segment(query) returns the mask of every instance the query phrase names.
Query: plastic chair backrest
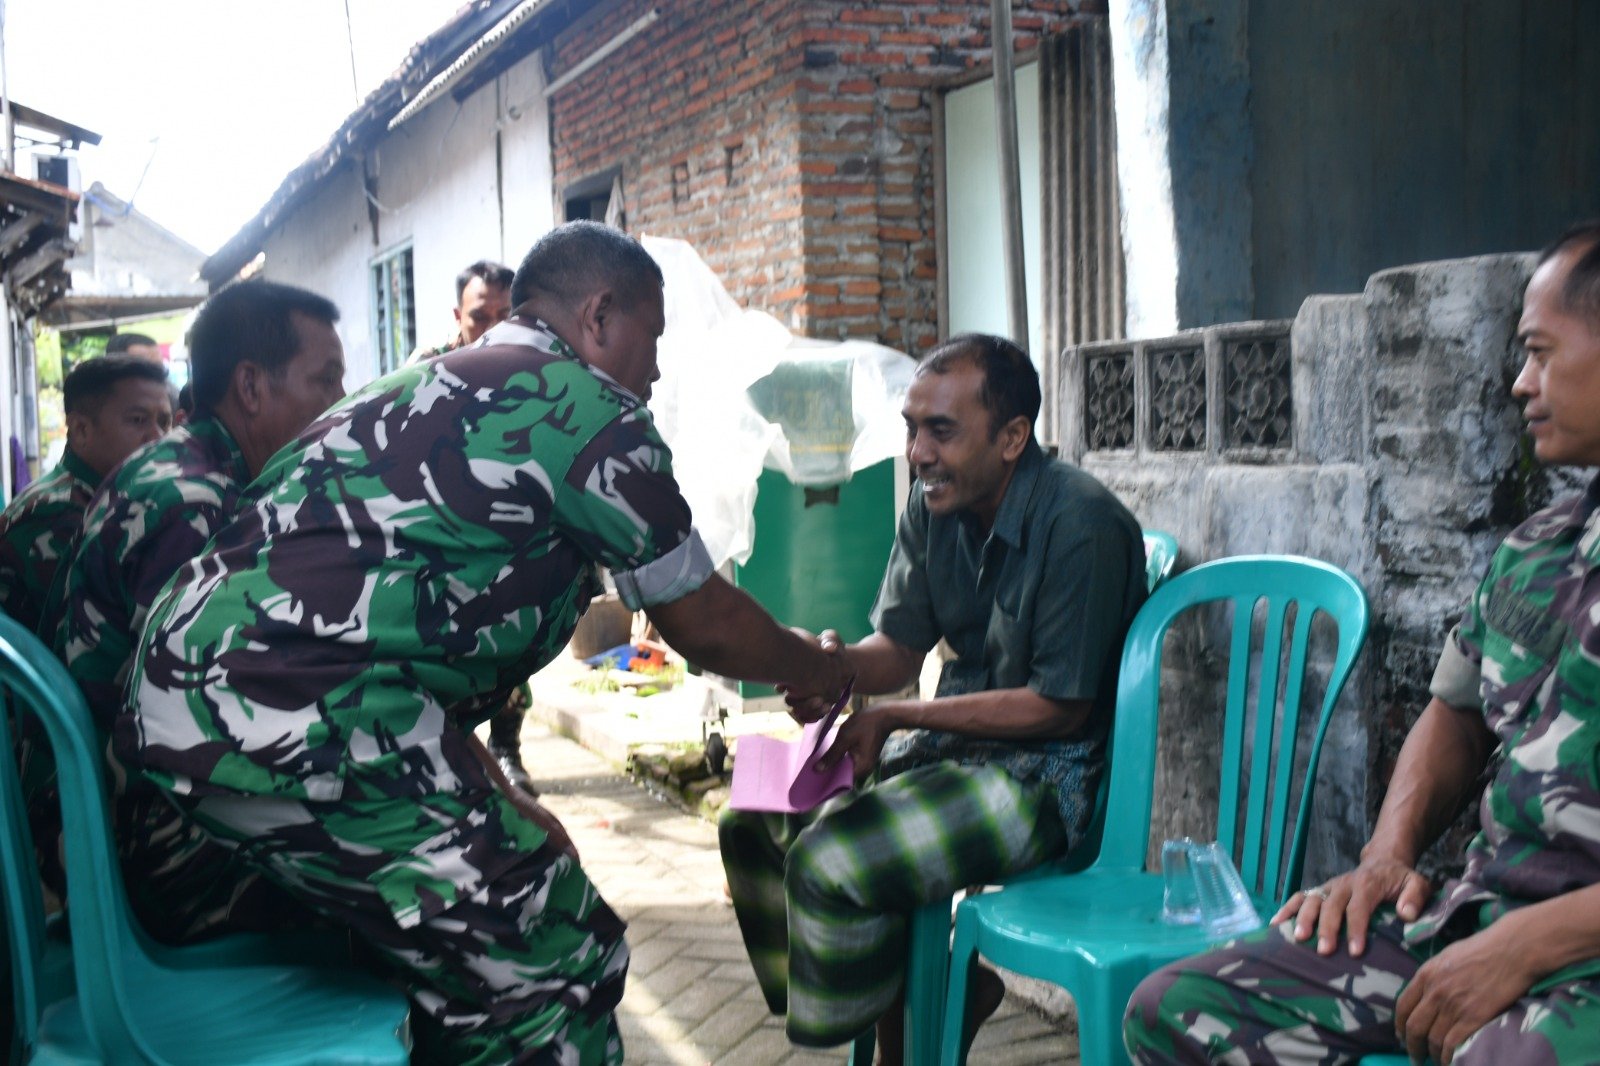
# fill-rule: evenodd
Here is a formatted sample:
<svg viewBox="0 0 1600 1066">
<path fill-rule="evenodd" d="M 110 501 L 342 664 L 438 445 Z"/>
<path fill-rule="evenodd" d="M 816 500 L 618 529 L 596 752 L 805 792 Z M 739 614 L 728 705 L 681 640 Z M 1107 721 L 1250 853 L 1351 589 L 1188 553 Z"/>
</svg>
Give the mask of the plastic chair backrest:
<svg viewBox="0 0 1600 1066">
<path fill-rule="evenodd" d="M 9 960 L 10 981 L 7 990 L 13 1001 L 12 1052 L 20 1052 L 23 1062 L 37 1039 L 40 1017 L 44 1004 L 40 971 L 45 941 L 44 909 L 31 834 L 28 823 L 18 769 L 15 761 L 9 709 L 0 709 L 0 830 L 0 889 L 4 895 L 4 921 Z"/>
<path fill-rule="evenodd" d="M 1306 774 L 1287 854 L 1284 849 L 1312 618 L 1320 611 L 1337 624 L 1337 645 L 1306 766 L 1316 768 L 1332 711 L 1366 636 L 1369 620 L 1366 596 L 1355 579 L 1330 563 L 1290 556 L 1243 556 L 1206 563 L 1178 575 L 1156 590 L 1131 624 L 1122 659 L 1115 725 L 1117 756 L 1112 764 L 1107 826 L 1096 867 L 1129 871 L 1143 870 L 1149 844 L 1164 637 L 1179 614 L 1203 604 L 1230 601 L 1233 608 L 1221 764 L 1222 773 L 1217 826 L 1218 839 L 1237 861 L 1247 886 L 1258 895 L 1282 900 L 1299 884 L 1316 774 Z M 1236 830 L 1240 806 L 1240 771 L 1250 717 L 1247 698 L 1252 672 L 1257 678 L 1250 765 L 1242 836 Z M 1257 605 L 1265 603 L 1261 648 L 1252 657 L 1252 633 Z M 1286 647 L 1285 622 L 1291 605 L 1295 610 Z"/>
<path fill-rule="evenodd" d="M 1146 571 L 1147 591 L 1154 592 L 1171 574 L 1177 561 L 1178 547 L 1175 537 L 1171 534 L 1157 530 L 1143 530 L 1143 538 L 1146 560 Z"/>
<path fill-rule="evenodd" d="M 67 671 L 30 632 L 10 618 L 0 616 L 0 687 L 18 713 L 31 712 L 41 721 L 53 752 L 61 801 L 65 867 L 72 900 L 72 952 L 80 1007 L 90 1038 L 107 1063 L 157 1061 L 136 1027 L 125 991 L 157 967 L 144 952 L 126 897 L 110 833 L 101 746 L 80 692 Z M 26 878 L 33 878 L 31 891 L 12 885 L 12 817 L 7 814 L 7 915 L 12 934 L 31 938 L 23 943 L 36 963 L 42 943 L 42 905 L 36 926 L 32 914 L 12 922 L 12 891 L 31 892 L 33 905 L 40 905 L 31 847 L 26 854 Z"/>
</svg>

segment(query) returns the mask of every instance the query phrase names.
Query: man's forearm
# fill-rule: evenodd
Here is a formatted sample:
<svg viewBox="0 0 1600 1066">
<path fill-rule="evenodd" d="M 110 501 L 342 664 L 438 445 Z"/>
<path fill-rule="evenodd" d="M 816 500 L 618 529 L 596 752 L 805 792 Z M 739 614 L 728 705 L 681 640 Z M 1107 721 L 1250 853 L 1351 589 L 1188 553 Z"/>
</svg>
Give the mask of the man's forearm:
<svg viewBox="0 0 1600 1066">
<path fill-rule="evenodd" d="M 713 672 L 749 681 L 804 686 L 815 685 L 821 679 L 838 677 L 833 692 L 843 685 L 845 666 L 831 655 L 776 622 L 748 595 L 714 574 L 698 589 L 681 599 L 646 610 L 666 642 L 696 665 Z"/>
<path fill-rule="evenodd" d="M 897 642 L 881 633 L 876 632 L 859 641 L 844 648 L 844 654 L 855 678 L 854 691 L 861 695 L 876 695 L 897 692 L 916 680 L 925 655 Z"/>
<path fill-rule="evenodd" d="M 1517 946 L 1515 953 L 1529 970 L 1533 983 L 1568 965 L 1600 958 L 1600 884 L 1595 884 L 1537 903 L 1514 909 L 1493 924 Z"/>
<path fill-rule="evenodd" d="M 1079 731 L 1088 719 L 1092 704 L 1086 700 L 1054 700 L 1025 687 L 922 700 L 891 701 L 880 706 L 894 728 L 922 728 L 981 738 L 1011 740 L 1053 739 L 1070 737 Z"/>
<path fill-rule="evenodd" d="M 1400 753 L 1373 835 L 1362 851 L 1363 858 L 1380 856 L 1395 859 L 1413 868 L 1424 850 L 1444 831 L 1474 794 L 1476 782 L 1494 748 L 1495 738 L 1476 712 L 1459 710 L 1434 697 L 1409 733 Z"/>
</svg>

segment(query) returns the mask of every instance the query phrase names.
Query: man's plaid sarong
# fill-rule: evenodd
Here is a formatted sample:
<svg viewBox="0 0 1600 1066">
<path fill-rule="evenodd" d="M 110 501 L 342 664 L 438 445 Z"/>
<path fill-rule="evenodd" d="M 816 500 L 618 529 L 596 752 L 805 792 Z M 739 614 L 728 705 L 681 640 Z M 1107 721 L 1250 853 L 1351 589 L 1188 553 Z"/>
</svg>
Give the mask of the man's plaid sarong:
<svg viewBox="0 0 1600 1066">
<path fill-rule="evenodd" d="M 914 769 L 872 786 L 838 797 L 805 816 L 725 811 L 719 825 L 721 849 L 735 911 L 757 977 L 772 1012 L 787 1013 L 786 1033 L 794 1044 L 824 1048 L 848 1042 L 872 1026 L 890 1006 L 903 981 L 908 917 L 918 907 L 971 885 L 997 881 L 1061 854 L 1066 842 L 1053 790 L 1018 780 L 997 767 L 942 763 Z"/>
</svg>

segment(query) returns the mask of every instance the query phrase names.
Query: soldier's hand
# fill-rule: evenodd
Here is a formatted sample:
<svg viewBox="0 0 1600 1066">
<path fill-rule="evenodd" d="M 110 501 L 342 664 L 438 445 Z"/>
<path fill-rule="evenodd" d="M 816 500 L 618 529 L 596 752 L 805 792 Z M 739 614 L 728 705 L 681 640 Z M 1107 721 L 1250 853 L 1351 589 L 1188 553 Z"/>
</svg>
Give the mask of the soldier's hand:
<svg viewBox="0 0 1600 1066">
<path fill-rule="evenodd" d="M 783 694 L 791 716 L 801 723 L 810 723 L 823 717 L 836 699 L 852 675 L 851 667 L 844 653 L 844 644 L 835 630 L 826 630 L 815 636 L 800 628 L 791 627 L 791 631 L 814 644 L 829 656 L 829 668 L 826 676 L 821 679 L 819 688 L 802 689 L 794 685 L 776 685 Z"/>
<path fill-rule="evenodd" d="M 1457 1049 L 1467 1038 L 1516 1003 L 1532 986 L 1537 977 L 1522 965 L 1527 953 L 1518 947 L 1512 924 L 1501 919 L 1479 933 L 1450 945 L 1421 967 L 1396 1001 L 1395 1032 L 1414 1062 L 1429 1056 L 1441 1066 L 1448 1066 Z"/>
<path fill-rule="evenodd" d="M 1316 931 L 1318 955 L 1331 955 L 1337 946 L 1341 927 L 1345 930 L 1350 956 L 1357 957 L 1364 953 L 1372 916 L 1379 907 L 1393 902 L 1401 918 L 1408 921 L 1417 918 L 1432 892 L 1432 884 L 1413 868 L 1397 860 L 1383 857 L 1363 859 L 1356 869 L 1336 877 L 1319 886 L 1295 893 L 1272 918 L 1272 924 L 1294 919 L 1294 940 L 1305 941 Z"/>
</svg>

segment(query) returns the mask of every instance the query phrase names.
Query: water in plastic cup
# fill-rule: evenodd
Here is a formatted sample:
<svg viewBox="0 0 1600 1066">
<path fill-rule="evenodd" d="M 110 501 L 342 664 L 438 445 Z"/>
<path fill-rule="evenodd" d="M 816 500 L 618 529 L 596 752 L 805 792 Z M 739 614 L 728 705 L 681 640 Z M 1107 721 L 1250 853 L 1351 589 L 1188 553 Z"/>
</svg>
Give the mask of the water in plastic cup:
<svg viewBox="0 0 1600 1066">
<path fill-rule="evenodd" d="M 1201 919 L 1210 935 L 1220 938 L 1228 938 L 1259 928 L 1264 924 L 1257 913 L 1241 878 L 1229 855 L 1217 842 L 1206 845 L 1193 845 L 1189 857 Z"/>
<path fill-rule="evenodd" d="M 1162 848 L 1162 869 L 1164 881 L 1163 921 L 1172 924 L 1186 925 L 1200 923 L 1201 911 L 1190 856 L 1198 846 L 1191 838 L 1186 838 L 1164 841 Z"/>
</svg>

